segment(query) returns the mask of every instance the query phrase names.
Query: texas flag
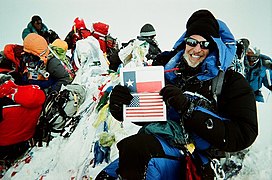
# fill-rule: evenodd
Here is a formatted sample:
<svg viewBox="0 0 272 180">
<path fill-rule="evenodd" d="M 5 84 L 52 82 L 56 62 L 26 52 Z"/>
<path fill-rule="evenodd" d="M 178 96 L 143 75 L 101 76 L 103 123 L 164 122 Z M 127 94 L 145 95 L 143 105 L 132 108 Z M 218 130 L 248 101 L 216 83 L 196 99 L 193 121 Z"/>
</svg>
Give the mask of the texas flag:
<svg viewBox="0 0 272 180">
<path fill-rule="evenodd" d="M 155 92 L 159 92 L 162 88 L 164 85 L 164 70 L 162 66 L 147 66 L 145 67 L 139 67 L 131 69 L 121 69 L 121 76 L 123 79 L 123 85 L 128 87 L 131 91 L 131 93 L 138 93 Z"/>
<path fill-rule="evenodd" d="M 166 121 L 166 108 L 161 96 L 158 94 L 164 85 L 164 71 L 163 67 L 159 66 L 147 66 L 145 67 L 139 67 L 131 69 L 125 68 L 120 70 L 121 84 L 129 88 L 133 98 L 129 105 L 124 105 L 124 120 L 130 120 L 131 122 Z"/>
</svg>

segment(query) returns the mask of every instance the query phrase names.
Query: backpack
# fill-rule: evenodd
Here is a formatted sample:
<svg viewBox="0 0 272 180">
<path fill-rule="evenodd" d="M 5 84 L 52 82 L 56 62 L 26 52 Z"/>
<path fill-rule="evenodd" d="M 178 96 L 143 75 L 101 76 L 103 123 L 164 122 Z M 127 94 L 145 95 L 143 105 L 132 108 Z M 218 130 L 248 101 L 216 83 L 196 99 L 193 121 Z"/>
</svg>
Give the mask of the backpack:
<svg viewBox="0 0 272 180">
<path fill-rule="evenodd" d="M 50 140 L 52 139 L 52 133 L 56 133 L 64 137 L 69 137 L 75 129 L 80 120 L 80 116 L 76 114 L 80 105 L 84 102 L 86 94 L 86 90 L 82 85 L 76 84 L 69 84 L 63 88 L 58 92 L 53 92 L 48 95 L 43 107 L 38 123 L 35 134 L 34 139 L 35 143 L 38 142 L 38 146 L 42 146 L 43 140 L 48 145 Z"/>
</svg>

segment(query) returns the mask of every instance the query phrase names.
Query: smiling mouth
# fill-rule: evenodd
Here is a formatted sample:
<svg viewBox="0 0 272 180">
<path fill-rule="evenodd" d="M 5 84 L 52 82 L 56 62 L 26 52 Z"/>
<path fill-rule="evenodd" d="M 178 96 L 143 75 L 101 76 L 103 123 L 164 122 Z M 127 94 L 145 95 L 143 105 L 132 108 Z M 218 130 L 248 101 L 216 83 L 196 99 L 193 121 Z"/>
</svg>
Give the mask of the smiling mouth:
<svg viewBox="0 0 272 180">
<path fill-rule="evenodd" d="M 198 59 L 202 56 L 197 55 L 193 55 L 192 53 L 191 57 L 195 59 Z"/>
</svg>

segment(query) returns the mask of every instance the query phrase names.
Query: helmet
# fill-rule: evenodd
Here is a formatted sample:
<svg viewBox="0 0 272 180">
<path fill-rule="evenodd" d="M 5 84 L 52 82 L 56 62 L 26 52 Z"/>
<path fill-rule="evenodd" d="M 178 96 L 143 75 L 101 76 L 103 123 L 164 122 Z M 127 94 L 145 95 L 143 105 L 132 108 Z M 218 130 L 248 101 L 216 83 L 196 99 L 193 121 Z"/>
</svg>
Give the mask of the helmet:
<svg viewBox="0 0 272 180">
<path fill-rule="evenodd" d="M 86 27 L 85 23 L 83 19 L 79 17 L 75 18 L 73 27 L 75 27 L 77 29 L 86 29 Z"/>
</svg>

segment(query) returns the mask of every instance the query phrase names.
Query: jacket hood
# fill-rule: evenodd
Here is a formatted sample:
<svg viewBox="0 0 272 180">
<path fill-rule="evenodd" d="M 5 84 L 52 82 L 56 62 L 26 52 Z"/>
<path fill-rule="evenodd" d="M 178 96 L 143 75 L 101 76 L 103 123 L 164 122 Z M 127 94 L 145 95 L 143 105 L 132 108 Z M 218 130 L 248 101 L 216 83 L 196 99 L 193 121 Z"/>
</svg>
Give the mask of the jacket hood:
<svg viewBox="0 0 272 180">
<path fill-rule="evenodd" d="M 216 46 L 214 50 L 210 52 L 208 56 L 204 61 L 201 68 L 202 69 L 202 73 L 201 73 L 196 77 L 200 80 L 208 80 L 213 78 L 218 75 L 219 70 L 221 70 L 226 71 L 231 65 L 235 55 L 236 49 L 236 44 L 235 39 L 234 37 L 225 23 L 220 20 L 217 20 L 219 24 L 219 31 L 220 37 L 212 37 L 211 35 L 211 39 L 215 42 Z M 179 62 L 184 52 L 184 49 L 183 49 L 177 53 L 165 66 L 165 70 L 169 70 L 175 67 Z M 183 42 L 186 35 L 186 31 L 178 40 L 175 44 L 173 48 L 176 49 Z M 176 76 L 174 72 L 170 72 L 165 73 L 166 79 L 172 81 Z"/>
<path fill-rule="evenodd" d="M 31 22 L 29 22 L 27 26 L 28 29 L 30 29 L 30 31 L 34 33 L 38 33 L 34 26 L 33 26 Z M 42 26 L 41 31 L 43 32 L 47 32 L 48 30 L 47 26 L 43 23 L 42 22 Z"/>
<path fill-rule="evenodd" d="M 41 36 L 35 33 L 29 33 L 24 40 L 23 45 L 24 49 L 23 49 L 24 51 L 40 57 L 44 60 L 46 59 L 49 52 L 47 41 Z"/>
</svg>

